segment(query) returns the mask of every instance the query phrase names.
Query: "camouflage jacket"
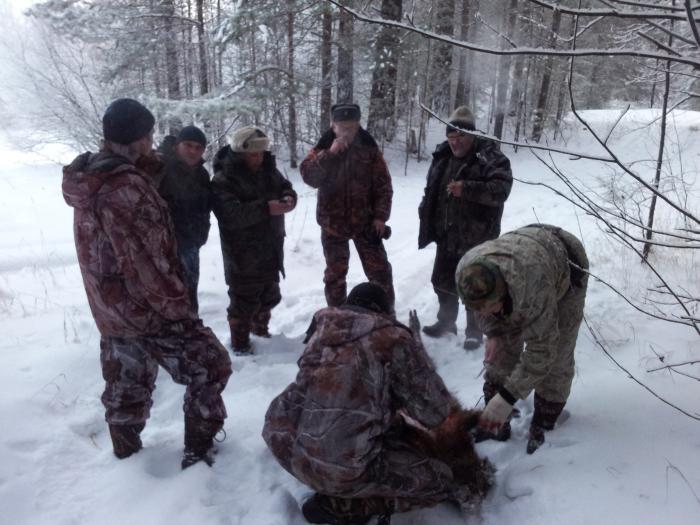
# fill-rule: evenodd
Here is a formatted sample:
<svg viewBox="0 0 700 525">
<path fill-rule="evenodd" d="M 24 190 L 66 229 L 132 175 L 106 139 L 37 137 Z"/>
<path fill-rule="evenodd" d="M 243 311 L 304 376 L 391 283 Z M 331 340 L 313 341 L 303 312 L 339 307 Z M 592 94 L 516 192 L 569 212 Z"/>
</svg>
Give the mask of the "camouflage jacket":
<svg viewBox="0 0 700 525">
<path fill-rule="evenodd" d="M 215 174 L 212 183 L 214 211 L 218 221 L 224 260 L 226 282 L 231 285 L 236 278 L 271 280 L 278 280 L 280 271 L 284 275 L 283 260 L 283 245 L 285 233 L 285 215 L 272 216 L 269 212 L 268 201 L 288 196 L 298 198 L 291 184 L 276 168 L 275 157 L 269 152 L 265 153 L 262 166 L 258 173 L 251 173 L 244 162 L 241 154 L 233 152 L 229 146 L 225 146 L 216 154 L 213 164 Z"/>
<path fill-rule="evenodd" d="M 382 451 L 384 436 L 400 409 L 429 429 L 438 426 L 458 404 L 448 391 L 422 346 L 414 340 L 409 329 L 388 317 L 355 307 L 324 308 L 315 314 L 316 329 L 298 363 L 299 371 L 295 381 L 273 400 L 266 414 L 263 436 L 270 449 L 284 468 L 317 491 L 330 494 L 350 492 L 372 477 L 371 465 Z"/>
<path fill-rule="evenodd" d="M 110 152 L 88 153 L 79 156 L 68 166 L 64 167 L 62 188 L 65 201 L 74 209 L 74 233 L 78 259 L 90 307 L 100 333 L 104 336 L 131 337 L 156 334 L 172 322 L 198 319 L 188 298 L 177 253 L 172 223 L 167 205 L 158 194 L 150 174 L 138 168 L 125 158 Z"/>
<path fill-rule="evenodd" d="M 505 202 L 509 195 L 512 184 L 512 177 L 509 160 L 493 141 L 477 138 L 471 151 L 457 170 L 452 180 L 464 182 L 464 189 L 461 197 L 440 198 L 446 194 L 445 173 L 453 156 L 447 140 L 436 147 L 428 174 L 423 198 L 419 207 L 420 224 L 418 244 L 420 249 L 433 242 L 444 243 L 450 252 L 461 255 L 471 248 L 486 240 L 498 237 Z M 441 219 L 444 224 L 436 224 Z M 438 209 L 444 205 L 447 209 Z"/>
<path fill-rule="evenodd" d="M 165 167 L 158 176 L 158 192 L 168 204 L 174 225 L 178 247 L 182 249 L 193 248 L 199 248 L 205 244 L 210 229 L 211 195 L 211 186 L 209 173 L 204 166 L 203 161 L 193 167 L 188 165 L 177 157 L 172 146 L 168 147 L 165 141 L 158 150 Z"/>
<path fill-rule="evenodd" d="M 300 172 L 304 181 L 313 188 L 318 188 L 317 221 L 322 228 L 338 235 L 352 237 L 364 231 L 375 218 L 386 222 L 390 216 L 393 192 L 390 174 L 382 154 L 373 138 L 366 130 L 360 129 L 353 143 L 348 150 L 336 156 L 328 151 L 336 136 L 332 130 L 326 132 L 300 165 Z"/>
<path fill-rule="evenodd" d="M 571 287 L 567 250 L 560 237 L 547 227 L 532 225 L 509 232 L 496 239 L 486 242 L 468 251 L 459 263 L 456 274 L 458 282 L 461 270 L 475 258 L 485 258 L 498 266 L 507 284 L 509 297 L 503 314 L 491 315 L 479 318 L 482 328 L 487 335 L 508 338 L 523 338 L 527 349 L 521 354 L 519 363 L 510 375 L 504 386 L 508 392 L 521 399 L 526 398 L 538 382 L 546 376 L 558 350 L 559 329 L 559 311 L 558 304 Z"/>
</svg>

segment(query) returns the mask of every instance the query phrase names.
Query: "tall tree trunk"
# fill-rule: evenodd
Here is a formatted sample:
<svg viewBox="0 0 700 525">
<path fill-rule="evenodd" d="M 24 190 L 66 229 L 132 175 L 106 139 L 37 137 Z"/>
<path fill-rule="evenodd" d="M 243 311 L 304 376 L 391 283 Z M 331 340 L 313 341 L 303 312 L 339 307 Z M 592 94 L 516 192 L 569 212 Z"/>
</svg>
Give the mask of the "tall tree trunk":
<svg viewBox="0 0 700 525">
<path fill-rule="evenodd" d="M 295 83 L 294 76 L 295 72 L 294 55 L 295 51 L 294 36 L 294 30 L 295 6 L 294 2 L 288 2 L 287 23 L 287 55 L 288 81 L 289 113 L 288 120 L 289 132 L 290 168 L 297 168 L 297 117 L 295 97 Z"/>
<path fill-rule="evenodd" d="M 375 48 L 375 57 L 369 108 L 367 123 L 367 128 L 373 136 L 391 141 L 395 133 L 396 121 L 395 115 L 397 70 L 399 47 L 399 42 L 397 30 L 383 25 L 379 32 Z M 402 0 L 382 0 L 381 9 L 382 18 L 399 21 L 402 13 Z"/>
<path fill-rule="evenodd" d="M 173 100 L 181 100 L 181 92 L 178 63 L 178 53 L 175 32 L 173 28 L 173 19 L 175 15 L 175 9 L 173 0 L 160 0 L 161 13 L 163 17 L 165 52 L 166 65 L 167 91 L 168 99 Z M 174 134 L 178 133 L 178 128 L 181 124 L 178 119 L 172 119 L 169 123 L 169 133 Z"/>
<path fill-rule="evenodd" d="M 533 141 L 539 142 L 541 138 L 546 120 L 547 108 L 547 104 L 549 96 L 553 66 L 553 57 L 549 56 L 544 60 L 544 68 L 536 107 L 533 113 L 533 128 L 531 137 Z M 561 10 L 555 9 L 552 16 L 551 33 L 548 46 L 551 49 L 555 49 L 561 21 Z"/>
<path fill-rule="evenodd" d="M 199 74 L 200 94 L 205 96 L 209 91 L 209 83 L 207 63 L 207 58 L 205 38 L 205 32 L 203 6 L 204 0 L 196 0 L 197 4 L 197 25 L 198 41 L 199 63 Z"/>
<path fill-rule="evenodd" d="M 432 108 L 439 114 L 447 114 L 451 109 L 452 99 L 451 95 L 452 59 L 454 47 L 447 43 L 436 43 L 431 77 L 432 81 Z M 454 31 L 455 0 L 436 0 L 435 5 L 436 12 L 435 25 L 435 32 L 452 38 Z"/>
<path fill-rule="evenodd" d="M 324 2 L 322 20 L 321 61 L 321 90 L 320 107 L 319 130 L 322 134 L 330 125 L 330 110 L 332 103 L 332 32 L 333 20 L 330 5 Z"/>
<path fill-rule="evenodd" d="M 672 65 L 671 61 L 667 61 L 664 76 L 664 92 L 662 102 L 661 114 L 659 150 L 658 151 L 655 175 L 653 187 L 658 190 L 663 166 L 664 154 L 666 135 L 666 128 L 668 105 L 671 88 L 671 77 L 670 73 Z M 643 247 L 643 251 L 642 262 L 647 262 L 648 257 L 652 247 L 651 243 L 657 199 L 657 195 L 653 194 L 651 200 L 645 235 L 646 241 Z M 668 43 L 668 47 L 672 49 L 673 41 L 673 36 L 669 33 Z M 675 28 L 673 19 L 670 24 L 671 32 Z M 671 5 L 675 6 L 675 0 L 673 0 Z"/>
<path fill-rule="evenodd" d="M 338 79 L 337 86 L 337 103 L 350 103 L 354 101 L 354 53 L 353 55 L 354 20 L 353 16 L 345 11 L 341 11 L 339 15 L 337 74 Z M 344 4 L 350 6 L 352 2 L 348 0 Z"/>
<path fill-rule="evenodd" d="M 470 51 L 462 49 L 459 53 L 458 77 L 455 92 L 454 106 L 456 107 L 469 104 L 471 88 L 471 73 L 470 69 L 472 55 Z M 467 41 L 470 37 L 469 23 L 472 12 L 472 3 L 474 3 L 474 10 L 478 10 L 478 0 L 462 0 L 462 6 L 460 20 L 460 41 Z"/>
<path fill-rule="evenodd" d="M 506 111 L 507 110 L 506 103 L 508 88 L 511 84 L 510 79 L 510 73 L 512 60 L 510 55 L 503 55 L 499 57 L 499 71 L 497 83 L 497 91 L 495 108 L 494 129 L 494 135 L 500 139 L 503 135 L 503 130 Z M 511 38 L 514 36 L 517 17 L 517 8 L 518 0 L 510 0 L 507 20 L 504 24 L 505 34 Z"/>
</svg>

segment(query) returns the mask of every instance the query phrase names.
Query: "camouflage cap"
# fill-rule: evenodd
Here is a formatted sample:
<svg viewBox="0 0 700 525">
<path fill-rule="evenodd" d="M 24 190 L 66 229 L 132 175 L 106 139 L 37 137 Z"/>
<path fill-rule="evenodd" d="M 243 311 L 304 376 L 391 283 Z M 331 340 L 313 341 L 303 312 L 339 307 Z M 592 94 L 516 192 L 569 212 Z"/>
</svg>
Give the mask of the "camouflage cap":
<svg viewBox="0 0 700 525">
<path fill-rule="evenodd" d="M 458 292 L 464 303 L 471 310 L 479 310 L 488 305 L 502 299 L 507 294 L 507 285 L 497 265 L 483 258 L 477 258 L 464 265 L 460 264 L 456 274 L 456 284 Z"/>
</svg>

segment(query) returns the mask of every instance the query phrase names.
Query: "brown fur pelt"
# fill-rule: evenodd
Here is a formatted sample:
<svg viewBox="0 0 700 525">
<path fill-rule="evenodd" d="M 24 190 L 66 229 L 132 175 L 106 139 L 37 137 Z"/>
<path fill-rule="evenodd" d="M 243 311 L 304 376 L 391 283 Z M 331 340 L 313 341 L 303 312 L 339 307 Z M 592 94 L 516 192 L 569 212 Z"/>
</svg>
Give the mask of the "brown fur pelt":
<svg viewBox="0 0 700 525">
<path fill-rule="evenodd" d="M 405 422 L 402 431 L 402 438 L 412 446 L 422 451 L 427 455 L 438 459 L 451 467 L 455 480 L 460 484 L 466 485 L 475 499 L 479 500 L 483 498 L 492 486 L 495 469 L 487 459 L 480 458 L 475 450 L 470 431 L 477 425 L 481 412 L 470 410 L 454 410 L 440 426 L 430 431 L 426 430 Z"/>
</svg>

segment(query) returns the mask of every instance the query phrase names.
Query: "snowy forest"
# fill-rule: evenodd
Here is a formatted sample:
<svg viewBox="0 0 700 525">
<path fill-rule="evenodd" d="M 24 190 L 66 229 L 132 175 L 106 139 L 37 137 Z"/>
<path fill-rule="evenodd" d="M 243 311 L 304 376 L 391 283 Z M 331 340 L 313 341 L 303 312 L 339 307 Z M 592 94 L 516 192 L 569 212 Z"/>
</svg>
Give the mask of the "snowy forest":
<svg viewBox="0 0 700 525">
<path fill-rule="evenodd" d="M 501 232 L 540 222 L 558 225 L 580 238 L 591 262 L 588 295 L 576 350 L 576 376 L 564 415 L 536 455 L 524 453 L 534 400 L 519 400 L 510 441 L 477 443 L 476 450 L 496 467 L 494 488 L 479 506 L 466 513 L 446 504 L 393 516 L 391 524 L 696 524 L 700 508 L 700 1 L 686 0 L 58 0 L 0 2 L 0 148 L 6 158 L 0 171 L 0 379 L 4 391 L 0 406 L 0 505 L 7 523 L 52 524 L 131 523 L 304 524 L 300 506 L 312 491 L 281 468 L 260 436 L 267 406 L 295 377 L 304 334 L 315 311 L 326 306 L 323 289 L 324 255 L 315 219 L 316 191 L 303 182 L 298 166 L 331 124 L 331 107 L 337 103 L 358 103 L 363 127 L 375 138 L 390 168 L 394 193 L 387 253 L 394 270 L 397 318 L 404 323 L 414 309 L 424 325 L 432 322 L 438 307 L 430 280 L 435 248 L 417 250 L 418 210 L 435 146 L 445 141 L 445 125 L 456 106 L 469 106 L 476 117 L 475 136 L 495 141 L 511 162 L 514 184 L 503 215 Z M 100 341 L 84 292 L 73 239 L 73 213 L 61 196 L 61 168 L 80 152 L 100 150 L 103 114 L 110 102 L 123 96 L 137 99 L 155 114 L 155 142 L 193 123 L 210 139 L 204 157 L 207 165 L 236 129 L 252 124 L 268 131 L 278 168 L 299 193 L 297 208 L 287 216 L 282 301 L 272 314 L 270 339 L 254 339 L 255 356 L 232 357 L 234 371 L 224 395 L 229 416 L 215 465 L 180 470 L 183 389 L 161 371 L 142 452 L 122 462 L 113 457 L 101 402 Z M 482 409 L 483 349 L 465 353 L 460 335 L 423 342 L 445 384 L 465 407 Z M 226 318 L 227 294 L 216 220 L 212 214 L 212 230 L 201 252 L 200 315 L 224 344 L 230 341 Z M 365 280 L 357 255 L 352 252 L 348 287 Z"/>
</svg>

